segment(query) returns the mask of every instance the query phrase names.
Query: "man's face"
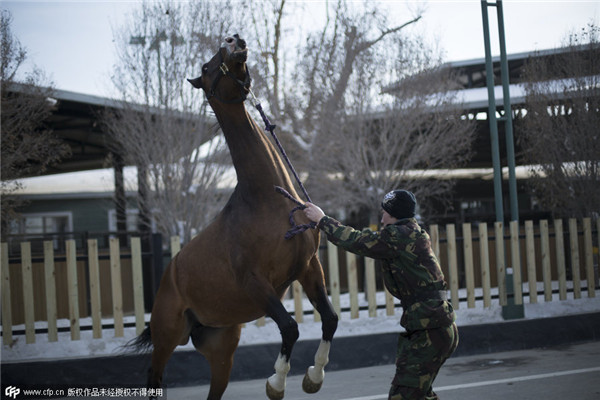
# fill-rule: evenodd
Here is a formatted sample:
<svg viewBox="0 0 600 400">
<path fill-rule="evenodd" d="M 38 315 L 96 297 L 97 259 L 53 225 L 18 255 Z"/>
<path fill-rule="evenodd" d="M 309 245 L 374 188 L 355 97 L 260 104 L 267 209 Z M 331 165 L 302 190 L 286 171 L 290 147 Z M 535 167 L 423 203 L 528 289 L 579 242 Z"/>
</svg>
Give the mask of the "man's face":
<svg viewBox="0 0 600 400">
<path fill-rule="evenodd" d="M 398 220 L 398 219 L 390 215 L 387 211 L 383 210 L 382 211 L 382 217 L 381 221 L 382 227 L 386 227 L 388 225 L 396 223 Z"/>
</svg>

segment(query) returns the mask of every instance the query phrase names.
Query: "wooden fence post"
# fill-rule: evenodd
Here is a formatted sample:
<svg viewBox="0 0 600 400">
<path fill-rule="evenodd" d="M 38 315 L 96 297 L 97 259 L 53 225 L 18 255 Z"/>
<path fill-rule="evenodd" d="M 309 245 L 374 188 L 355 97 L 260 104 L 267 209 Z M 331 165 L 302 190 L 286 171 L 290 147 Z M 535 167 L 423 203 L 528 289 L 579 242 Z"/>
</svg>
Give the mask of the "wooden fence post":
<svg viewBox="0 0 600 400">
<path fill-rule="evenodd" d="M 472 240 L 471 223 L 462 223 L 463 239 L 464 260 L 465 274 L 465 278 L 467 290 L 467 304 L 468 308 L 475 308 L 475 296 L 474 277 L 473 254 L 472 246 L 473 246 Z"/>
<path fill-rule="evenodd" d="M 68 239 L 66 242 L 66 251 L 67 259 L 66 263 L 67 269 L 67 280 L 69 304 L 69 311 L 71 334 L 71 340 L 80 340 L 79 300 L 78 289 L 77 267 L 76 250 L 76 243 L 74 239 Z"/>
<path fill-rule="evenodd" d="M 87 243 L 88 247 L 89 282 L 90 290 L 91 312 L 92 319 L 93 337 L 96 338 L 102 338 L 101 303 L 100 275 L 98 253 L 98 246 L 97 239 L 88 239 Z"/>
<path fill-rule="evenodd" d="M 395 315 L 395 311 L 394 298 L 392 294 L 386 289 L 384 284 L 385 301 L 386 307 L 386 314 L 387 316 L 391 316 Z"/>
<path fill-rule="evenodd" d="M 566 270 L 564 249 L 564 245 L 563 224 L 561 219 L 554 220 L 555 234 L 556 255 L 557 261 L 557 272 L 559 284 L 559 299 L 564 300 L 567 298 L 566 293 L 567 293 L 566 286 Z"/>
<path fill-rule="evenodd" d="M 327 241 L 328 271 L 329 269 L 330 292 L 332 304 L 334 309 L 338 315 L 341 320 L 340 290 L 340 284 L 339 269 L 338 254 L 337 247 L 331 242 Z"/>
<path fill-rule="evenodd" d="M 548 220 L 541 220 L 540 223 L 541 247 L 541 253 L 542 269 L 544 285 L 544 301 L 548 302 L 552 301 L 552 286 L 551 271 L 550 250 L 549 233 Z"/>
<path fill-rule="evenodd" d="M 573 289 L 574 299 L 578 299 L 581 298 L 581 288 L 580 265 L 579 246 L 577 226 L 577 220 L 574 218 L 570 218 L 569 221 L 570 252 L 571 254 L 571 268 L 573 285 Z"/>
<path fill-rule="evenodd" d="M 584 250 L 585 264 L 587 287 L 588 297 L 592 298 L 595 297 L 595 280 L 593 258 L 592 232 L 591 225 L 591 218 L 583 218 L 584 240 Z"/>
<path fill-rule="evenodd" d="M 488 235 L 487 224 L 485 223 L 479 223 L 478 227 L 480 246 L 480 252 L 481 274 L 483 297 L 483 303 L 485 309 L 491 307 L 491 285 L 490 272 Z"/>
<path fill-rule="evenodd" d="M 58 341 L 57 324 L 57 307 L 56 292 L 55 273 L 54 254 L 53 241 L 43 241 L 44 253 L 44 264 L 45 280 L 46 302 L 46 315 L 48 327 L 48 342 L 54 342 Z"/>
<path fill-rule="evenodd" d="M 441 264 L 440 255 L 440 243 L 439 226 L 436 224 L 432 224 L 430 227 L 430 237 L 432 245 L 432 249 L 436 257 Z M 392 299 L 392 311 L 393 309 L 393 297 Z M 387 299 L 387 292 L 386 290 L 386 301 Z"/>
<path fill-rule="evenodd" d="M 432 224 L 430 227 L 430 236 L 432 247 L 432 249 L 434 253 L 438 259 L 439 261 L 440 253 L 440 245 L 439 230 L 439 226 L 436 224 Z"/>
<path fill-rule="evenodd" d="M 174 258 L 176 254 L 180 251 L 181 247 L 180 238 L 179 236 L 171 236 L 170 240 L 171 258 Z"/>
<path fill-rule="evenodd" d="M 511 247 L 511 261 L 513 273 L 513 284 L 515 305 L 519 305 L 523 304 L 522 283 L 521 272 L 520 251 L 520 247 L 519 228 L 518 221 L 510 221 Z"/>
<path fill-rule="evenodd" d="M 8 251 L 8 243 L 1 243 L 1 252 L 0 256 L 1 264 L 0 266 L 2 283 L 1 285 L 2 295 L 2 336 L 4 345 L 12 345 L 13 341 L 12 336 L 12 314 L 10 282 L 9 260 Z"/>
<path fill-rule="evenodd" d="M 313 321 L 316 322 L 320 322 L 321 320 L 321 316 L 317 309 L 315 308 L 313 308 Z"/>
<path fill-rule="evenodd" d="M 142 333 L 145 327 L 144 297 L 142 268 L 141 243 L 141 239 L 138 237 L 131 237 L 132 273 L 134 305 L 134 310 L 136 325 L 136 334 L 138 335 Z"/>
<path fill-rule="evenodd" d="M 124 337 L 123 310 L 122 287 L 119 239 L 117 238 L 110 238 L 109 244 L 110 254 L 111 276 L 111 283 L 113 307 L 114 331 L 115 337 Z"/>
<path fill-rule="evenodd" d="M 458 273 L 457 262 L 456 241 L 456 237 L 455 228 L 454 224 L 448 224 L 446 228 L 448 256 L 449 271 L 450 277 L 451 302 L 454 309 L 459 309 L 459 292 Z"/>
<path fill-rule="evenodd" d="M 350 311 L 351 319 L 355 319 L 359 317 L 358 290 L 357 264 L 356 255 L 346 251 L 347 272 L 350 301 Z"/>
<path fill-rule="evenodd" d="M 533 221 L 527 220 L 525 222 L 526 244 L 527 275 L 528 279 L 529 295 L 529 299 L 530 303 L 537 303 L 537 279 L 536 272 L 535 249 L 534 230 Z"/>
<path fill-rule="evenodd" d="M 303 304 L 302 300 L 303 296 L 303 292 L 301 284 L 295 279 L 292 284 L 294 304 L 294 309 L 295 319 L 297 323 L 303 323 Z"/>
<path fill-rule="evenodd" d="M 366 285 L 368 305 L 368 311 L 369 317 L 377 317 L 376 287 L 375 266 L 375 260 L 371 258 L 365 258 L 366 280 Z"/>
<path fill-rule="evenodd" d="M 29 242 L 22 242 L 20 245 L 21 250 L 22 268 L 23 301 L 25 321 L 26 343 L 35 343 L 35 327 L 34 304 L 33 282 L 32 271 L 31 246 Z"/>
<path fill-rule="evenodd" d="M 506 271 L 505 254 L 504 231 L 503 222 L 495 222 L 494 226 L 495 234 L 496 269 L 498 285 L 499 303 L 502 306 L 507 305 L 506 282 Z"/>
</svg>

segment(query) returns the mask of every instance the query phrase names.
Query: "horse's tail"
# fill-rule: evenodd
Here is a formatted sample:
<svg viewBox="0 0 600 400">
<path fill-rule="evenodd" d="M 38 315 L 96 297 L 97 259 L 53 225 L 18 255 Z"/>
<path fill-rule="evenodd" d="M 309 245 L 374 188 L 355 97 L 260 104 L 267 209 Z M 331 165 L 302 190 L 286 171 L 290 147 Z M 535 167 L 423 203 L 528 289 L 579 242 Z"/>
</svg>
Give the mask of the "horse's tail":
<svg viewBox="0 0 600 400">
<path fill-rule="evenodd" d="M 145 353 L 149 352 L 152 348 L 153 344 L 152 345 L 151 332 L 150 328 L 148 325 L 140 335 L 126 343 L 123 347 L 124 351 L 135 353 Z"/>
</svg>

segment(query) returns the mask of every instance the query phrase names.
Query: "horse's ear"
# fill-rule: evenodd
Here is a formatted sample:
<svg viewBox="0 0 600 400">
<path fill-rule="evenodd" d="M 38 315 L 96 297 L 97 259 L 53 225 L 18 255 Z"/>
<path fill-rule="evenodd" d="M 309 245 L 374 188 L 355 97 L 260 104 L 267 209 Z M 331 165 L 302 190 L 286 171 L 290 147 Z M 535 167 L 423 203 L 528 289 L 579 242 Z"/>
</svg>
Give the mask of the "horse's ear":
<svg viewBox="0 0 600 400">
<path fill-rule="evenodd" d="M 197 77 L 199 78 L 190 79 L 186 79 L 197 89 L 198 89 L 202 87 L 201 84 L 201 77 Z"/>
</svg>

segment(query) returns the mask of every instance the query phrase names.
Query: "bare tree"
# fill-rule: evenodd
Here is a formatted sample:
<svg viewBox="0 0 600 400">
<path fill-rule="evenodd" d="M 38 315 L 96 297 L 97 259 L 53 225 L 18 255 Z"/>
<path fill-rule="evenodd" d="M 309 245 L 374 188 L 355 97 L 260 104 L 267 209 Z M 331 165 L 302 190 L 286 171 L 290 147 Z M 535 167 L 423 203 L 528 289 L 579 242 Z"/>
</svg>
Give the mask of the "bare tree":
<svg viewBox="0 0 600 400">
<path fill-rule="evenodd" d="M 598 74 L 600 62 L 600 28 L 593 23 L 586 28 L 569 35 L 564 47 L 551 56 L 531 58 L 524 69 L 526 97 L 526 115 L 521 115 L 518 133 L 524 160 L 530 167 L 533 178 L 529 180 L 533 193 L 543 207 L 550 210 L 557 217 L 582 217 L 600 214 L 600 78 Z"/>
<path fill-rule="evenodd" d="M 354 101 L 347 106 L 348 112 L 336 120 L 337 125 L 327 131 L 327 144 L 321 146 L 315 163 L 321 170 L 329 172 L 329 176 L 320 175 L 319 190 L 332 203 L 354 211 L 362 209 L 369 210 L 369 223 L 377 224 L 381 200 L 384 194 L 391 189 L 402 188 L 413 191 L 419 200 L 421 214 L 427 216 L 432 201 L 447 202 L 455 181 L 449 178 L 449 170 L 463 166 L 470 158 L 475 132 L 473 121 L 463 116 L 463 108 L 457 91 L 458 85 L 448 69 L 441 68 L 437 59 L 431 54 L 427 55 L 422 43 L 404 40 L 397 45 L 400 51 L 388 77 L 400 77 L 399 82 L 387 88 L 388 94 L 371 95 L 372 89 L 386 87 L 380 77 L 385 76 L 385 72 L 373 73 L 370 59 L 359 60 L 355 68 L 360 84 L 354 85 L 351 91 Z M 412 54 L 409 58 L 404 57 L 402 53 Z M 421 56 L 415 57 L 413 52 L 418 52 Z"/>
<path fill-rule="evenodd" d="M 180 235 L 185 243 L 216 214 L 223 202 L 225 194 L 219 185 L 228 164 L 228 157 L 220 137 L 214 135 L 214 130 L 207 127 L 208 121 L 195 115 L 161 109 L 149 109 L 142 113 L 130 108 L 126 109 L 104 119 L 112 134 L 127 133 L 116 138 L 114 144 L 126 150 L 125 162 L 144 167 L 146 181 L 148 191 L 147 196 L 138 199 L 138 207 L 152 211 L 152 222 L 158 231 L 166 235 Z"/>
<path fill-rule="evenodd" d="M 125 102 L 122 109 L 107 117 L 106 122 L 110 129 L 115 143 L 123 155 L 125 163 L 138 166 L 138 184 L 142 194 L 138 199 L 140 210 L 152 211 L 157 229 L 166 235 L 181 234 L 185 243 L 194 232 L 208 223 L 224 200 L 218 184 L 229 163 L 224 148 L 224 141 L 217 136 L 216 122 L 210 115 L 203 97 L 184 79 L 199 76 L 202 63 L 209 59 L 220 44 L 229 26 L 224 17 L 231 14 L 232 5 L 227 2 L 197 2 L 185 3 L 164 1 L 160 2 L 143 3 L 130 19 L 130 24 L 122 28 L 116 35 L 119 61 L 114 70 L 112 80 Z"/>
<path fill-rule="evenodd" d="M 267 0 L 263 2 L 255 2 L 249 1 L 247 5 L 252 23 L 247 35 L 248 42 L 252 44 L 251 47 L 254 51 L 253 57 L 256 61 L 252 63 L 259 73 L 253 75 L 255 90 L 259 96 L 264 96 L 266 101 L 265 106 L 270 109 L 271 114 L 279 121 L 283 118 L 282 111 L 281 96 L 285 91 L 287 77 L 283 74 L 290 62 L 283 52 L 295 51 L 293 40 L 289 40 L 292 35 L 297 36 L 298 32 L 291 32 L 290 25 L 287 20 L 291 12 L 287 12 L 290 7 L 294 10 L 298 10 L 299 4 L 286 5 L 286 0 Z"/>
<path fill-rule="evenodd" d="M 451 75 L 436 68 L 441 60 L 418 38 L 404 34 L 407 28 L 422 19 L 423 9 L 418 9 L 408 15 L 402 23 L 392 23 L 387 9 L 379 2 L 351 2 L 340 0 L 326 4 L 324 22 L 303 35 L 307 39 L 300 43 L 293 42 L 289 36 L 301 29 L 290 24 L 290 17 L 302 14 L 296 3 L 289 4 L 284 0 L 271 0 L 267 6 L 252 8 L 261 59 L 256 68 L 260 71 L 257 92 L 263 93 L 280 128 L 280 137 L 298 168 L 305 172 L 306 184 L 315 200 L 328 202 L 347 209 L 365 208 L 377 212 L 382 192 L 401 185 L 414 190 L 422 197 L 444 197 L 452 187 L 452 180 L 425 180 L 423 169 L 446 169 L 460 166 L 468 159 L 473 136 L 473 124 L 461 117 L 460 103 L 447 91 L 455 88 Z M 381 92 L 399 79 L 404 82 L 395 92 L 395 100 Z M 296 47 L 294 53 L 283 56 L 291 41 Z"/>
<path fill-rule="evenodd" d="M 325 21 L 322 27 L 309 33 L 306 41 L 298 51 L 300 58 L 288 79 L 293 83 L 290 90 L 285 91 L 282 100 L 283 104 L 277 107 L 282 109 L 297 143 L 310 153 L 313 146 L 321 141 L 320 134 L 328 129 L 326 125 L 336 125 L 335 117 L 344 113 L 350 95 L 349 88 L 361 84 L 355 70 L 358 62 L 362 59 L 371 60 L 373 66 L 383 58 L 390 55 L 383 49 L 390 44 L 390 40 L 408 26 L 417 22 L 421 17 L 420 12 L 410 17 L 403 24 L 391 26 L 386 10 L 380 3 L 365 1 L 360 3 L 339 0 L 327 8 Z M 373 92 L 377 93 L 379 88 L 373 88 Z M 278 43 L 283 39 L 279 38 L 274 43 Z"/>
<path fill-rule="evenodd" d="M 20 204 L 18 198 L 11 195 L 22 186 L 18 179 L 42 173 L 62 158 L 70 154 L 70 148 L 51 131 L 45 124 L 52 111 L 53 104 L 51 100 L 53 89 L 39 69 L 27 74 L 23 81 L 18 81 L 18 73 L 27 57 L 26 51 L 10 29 L 12 18 L 8 11 L 2 9 L 0 25 L 1 43 L 0 62 L 2 126 L 1 145 L 1 204 L 2 234 L 6 233 L 7 223 L 16 217 L 16 209 Z"/>
</svg>

